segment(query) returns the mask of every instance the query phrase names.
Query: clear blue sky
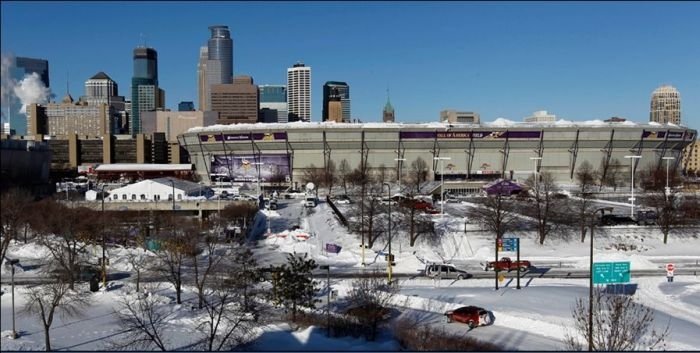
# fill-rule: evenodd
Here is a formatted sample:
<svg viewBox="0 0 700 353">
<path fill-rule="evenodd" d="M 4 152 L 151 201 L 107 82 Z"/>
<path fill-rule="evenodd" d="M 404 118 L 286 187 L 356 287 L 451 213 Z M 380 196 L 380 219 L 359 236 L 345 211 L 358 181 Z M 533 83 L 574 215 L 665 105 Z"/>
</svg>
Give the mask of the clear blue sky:
<svg viewBox="0 0 700 353">
<path fill-rule="evenodd" d="M 700 129 L 700 2 L 513 2 L 75 2 L 2 2 L 2 53 L 49 59 L 51 88 L 58 98 L 65 96 L 67 72 L 73 97 L 84 94 L 83 81 L 102 70 L 118 82 L 121 95 L 129 95 L 133 48 L 141 43 L 141 32 L 146 36 L 147 44 L 159 52 L 159 84 L 166 92 L 167 107 L 174 108 L 183 100 L 197 101 L 196 69 L 199 49 L 209 38 L 208 26 L 218 24 L 229 25 L 234 43 L 234 74 L 250 74 L 257 84 L 286 84 L 286 69 L 299 60 L 312 68 L 312 121 L 320 121 L 322 84 L 328 80 L 347 81 L 351 87 L 352 115 L 365 121 L 380 121 L 388 85 L 398 121 L 415 122 L 437 121 L 441 109 L 451 108 L 479 112 L 484 122 L 503 117 L 518 122 L 536 110 L 547 110 L 566 120 L 589 120 L 621 116 L 637 122 L 648 121 L 650 93 L 661 84 L 673 84 L 682 94 L 682 124 Z"/>
</svg>

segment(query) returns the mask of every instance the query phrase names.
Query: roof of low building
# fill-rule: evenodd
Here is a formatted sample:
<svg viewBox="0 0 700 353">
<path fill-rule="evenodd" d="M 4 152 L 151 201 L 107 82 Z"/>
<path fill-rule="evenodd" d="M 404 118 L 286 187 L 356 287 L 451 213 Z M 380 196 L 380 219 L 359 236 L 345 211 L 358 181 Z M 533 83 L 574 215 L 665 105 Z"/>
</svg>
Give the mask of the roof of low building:
<svg viewBox="0 0 700 353">
<path fill-rule="evenodd" d="M 116 164 L 103 164 L 94 169 L 98 172 L 132 171 L 175 171 L 192 170 L 192 164 L 154 164 L 132 163 L 120 163 Z"/>
</svg>

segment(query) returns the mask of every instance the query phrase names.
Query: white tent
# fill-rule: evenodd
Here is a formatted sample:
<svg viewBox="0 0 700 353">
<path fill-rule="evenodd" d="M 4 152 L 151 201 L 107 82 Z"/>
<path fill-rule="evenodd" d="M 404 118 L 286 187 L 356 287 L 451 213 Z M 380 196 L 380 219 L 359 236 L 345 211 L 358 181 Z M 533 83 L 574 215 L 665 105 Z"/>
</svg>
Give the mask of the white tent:
<svg viewBox="0 0 700 353">
<path fill-rule="evenodd" d="M 111 190 L 108 200 L 115 201 L 136 201 L 172 200 L 174 192 L 174 196 L 176 200 L 181 200 L 187 197 L 196 197 L 200 196 L 208 198 L 212 196 L 213 192 L 211 188 L 187 181 L 175 178 L 168 177 L 149 180 L 145 180 L 119 188 Z"/>
</svg>

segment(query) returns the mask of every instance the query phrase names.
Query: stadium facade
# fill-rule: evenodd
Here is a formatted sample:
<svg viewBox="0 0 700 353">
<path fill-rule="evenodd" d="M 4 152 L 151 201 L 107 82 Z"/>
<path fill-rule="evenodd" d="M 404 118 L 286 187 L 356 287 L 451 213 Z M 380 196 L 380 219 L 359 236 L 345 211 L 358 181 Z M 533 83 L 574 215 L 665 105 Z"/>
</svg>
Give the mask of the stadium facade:
<svg viewBox="0 0 700 353">
<path fill-rule="evenodd" d="M 632 160 L 636 171 L 653 166 L 661 166 L 662 157 L 673 156 L 676 164 L 680 162 L 683 148 L 696 139 L 697 130 L 671 124 L 591 121 L 578 123 L 562 121 L 547 124 L 519 123 L 498 120 L 489 124 L 464 124 L 430 123 L 419 124 L 389 123 L 342 124 L 330 123 L 308 123 L 219 125 L 193 128 L 178 137 L 178 143 L 187 150 L 200 178 L 207 183 L 224 176 L 235 182 L 248 182 L 260 179 L 264 186 L 282 176 L 292 186 L 302 185 L 304 172 L 310 168 L 326 168 L 332 160 L 337 168 L 344 158 L 353 169 L 366 162 L 373 172 L 386 171 L 395 178 L 400 167 L 403 176 L 408 175 L 411 163 L 420 157 L 427 163 L 429 177 L 439 180 L 444 171 L 444 180 L 491 180 L 500 177 L 521 180 L 532 174 L 534 169 L 551 172 L 559 183 L 570 183 L 574 181 L 576 168 L 586 161 L 604 174 L 613 169 L 627 178 Z M 641 159 L 624 159 L 625 155 L 642 155 Z M 449 157 L 442 167 L 436 157 Z"/>
</svg>

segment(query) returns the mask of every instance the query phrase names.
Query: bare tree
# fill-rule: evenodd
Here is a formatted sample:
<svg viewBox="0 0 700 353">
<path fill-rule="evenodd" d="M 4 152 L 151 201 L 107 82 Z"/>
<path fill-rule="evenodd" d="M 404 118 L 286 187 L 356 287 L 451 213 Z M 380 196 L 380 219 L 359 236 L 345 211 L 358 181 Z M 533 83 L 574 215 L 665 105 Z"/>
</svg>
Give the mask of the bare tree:
<svg viewBox="0 0 700 353">
<path fill-rule="evenodd" d="M 587 231 L 587 222 L 592 216 L 592 207 L 593 202 L 592 200 L 594 184 L 597 178 L 597 173 L 588 161 L 584 161 L 576 171 L 575 176 L 578 186 L 576 193 L 577 199 L 571 200 L 572 210 L 576 217 L 572 217 L 579 228 L 581 236 L 581 242 L 584 242 Z"/>
<path fill-rule="evenodd" d="M 205 337 L 206 351 L 213 351 L 230 350 L 245 342 L 250 338 L 258 320 L 258 314 L 257 309 L 246 306 L 243 293 L 237 290 L 237 285 L 232 283 L 235 279 L 230 279 L 216 274 L 214 278 L 206 292 L 206 298 L 204 307 L 206 316 L 199 323 L 197 328 Z"/>
<path fill-rule="evenodd" d="M 318 189 L 320 185 L 322 185 L 325 179 L 325 173 L 323 168 L 319 168 L 314 165 L 315 164 L 311 164 L 305 168 L 303 173 L 302 180 L 305 183 L 312 182 L 316 187 L 316 194 L 318 194 Z"/>
<path fill-rule="evenodd" d="M 387 284 L 384 278 L 375 270 L 371 275 L 362 277 L 354 281 L 348 296 L 349 301 L 356 306 L 348 313 L 355 316 L 361 325 L 365 327 L 366 333 L 366 338 L 371 341 L 375 340 L 379 325 L 383 321 L 387 318 L 393 298 L 398 291 L 396 284 Z"/>
<path fill-rule="evenodd" d="M 351 169 L 349 164 L 347 160 L 343 158 L 343 161 L 342 159 L 338 168 L 338 175 L 342 184 L 344 192 L 347 196 L 347 183 L 348 177 L 351 172 Z"/>
<path fill-rule="evenodd" d="M 0 241 L 0 261 L 5 258 L 6 253 L 12 240 L 17 240 L 21 230 L 24 229 L 25 233 L 25 244 L 26 242 L 26 226 L 28 219 L 29 209 L 32 203 L 32 198 L 30 194 L 24 190 L 20 189 L 12 189 L 1 194 L 0 199 L 0 204 L 3 205 L 3 209 L 0 213 L 0 235 L 3 241 Z"/>
<path fill-rule="evenodd" d="M 142 251 L 134 250 L 136 251 L 131 251 L 126 255 L 127 261 L 131 266 L 132 270 L 136 272 L 136 290 L 137 294 L 140 290 L 141 275 L 145 268 L 147 268 L 150 262 L 150 258 L 147 254 L 146 250 Z"/>
<path fill-rule="evenodd" d="M 192 245 L 190 254 L 193 264 L 195 285 L 198 292 L 198 308 L 202 309 L 204 305 L 204 292 L 207 281 L 212 273 L 217 269 L 223 257 L 222 254 L 218 253 L 218 244 L 215 237 L 209 234 L 205 234 Z M 202 258 L 203 257 L 203 264 L 200 264 Z"/>
<path fill-rule="evenodd" d="M 157 253 L 160 263 L 158 270 L 164 277 L 169 282 L 174 286 L 176 293 L 177 304 L 182 304 L 181 298 L 183 278 L 183 268 L 187 260 L 191 255 L 194 250 L 194 243 L 190 233 L 188 233 L 186 228 L 180 228 L 181 224 L 174 216 L 169 219 L 168 224 L 169 229 L 159 236 L 163 247 Z"/>
<path fill-rule="evenodd" d="M 623 185 L 622 166 L 618 158 L 612 158 L 606 173 L 604 174 L 600 174 L 600 183 L 601 187 L 604 186 L 613 187 L 613 190 L 616 191 L 618 187 Z"/>
<path fill-rule="evenodd" d="M 70 289 L 74 289 L 74 283 L 78 280 L 78 276 L 81 271 L 80 267 L 86 263 L 86 247 L 95 240 L 101 229 L 100 223 L 93 220 L 99 218 L 94 211 L 84 207 L 72 208 L 61 205 L 52 200 L 47 200 L 38 207 L 44 217 L 39 217 L 33 220 L 34 224 L 33 228 L 40 233 L 40 243 L 45 246 L 51 255 L 48 261 L 48 271 L 57 270 L 66 280 L 69 285 Z"/>
<path fill-rule="evenodd" d="M 231 285 L 233 285 L 236 290 L 242 294 L 244 310 L 252 310 L 254 303 L 251 299 L 256 282 L 260 276 L 257 262 L 251 250 L 246 248 L 235 249 L 232 263 L 227 267 L 231 278 L 232 278 Z"/>
<path fill-rule="evenodd" d="M 378 168 L 378 172 L 377 176 L 376 181 L 381 184 L 387 181 L 388 177 L 389 177 L 388 173 L 388 169 L 385 164 L 380 164 Z"/>
<path fill-rule="evenodd" d="M 654 321 L 654 314 L 652 309 L 636 302 L 633 296 L 625 295 L 614 295 L 606 294 L 599 290 L 595 290 L 593 297 L 593 322 L 592 351 L 629 351 L 662 349 L 669 332 L 668 324 L 662 331 L 656 331 L 653 325 Z M 567 332 L 565 342 L 567 350 L 582 350 L 586 348 L 590 337 L 589 332 L 589 298 L 578 298 L 572 311 L 572 315 L 574 320 L 573 333 Z"/>
<path fill-rule="evenodd" d="M 332 189 L 334 185 L 337 175 L 335 162 L 333 160 L 329 160 L 323 172 L 323 180 L 325 185 L 328 189 L 328 194 L 332 196 Z"/>
<path fill-rule="evenodd" d="M 539 243 L 543 245 L 546 236 L 560 228 L 559 224 L 554 221 L 557 204 L 554 194 L 559 190 L 552 175 L 549 171 L 544 171 L 539 174 L 538 181 L 531 176 L 526 181 L 526 185 L 532 190 L 535 203 L 535 217 L 539 239 Z"/>
<path fill-rule="evenodd" d="M 41 319 L 44 330 L 45 346 L 46 351 L 51 351 L 50 333 L 50 329 L 54 321 L 55 314 L 64 317 L 74 317 L 82 315 L 84 310 L 90 305 L 90 297 L 78 293 L 71 289 L 69 283 L 65 282 L 63 277 L 55 277 L 51 283 L 28 288 L 27 296 L 27 300 L 21 312 L 24 315 L 38 315 Z"/>
<path fill-rule="evenodd" d="M 161 304 L 157 296 L 152 294 L 157 290 L 157 286 L 144 289 L 146 293 L 137 293 L 133 296 L 128 296 L 121 299 L 118 308 L 115 312 L 118 320 L 118 325 L 125 334 L 117 339 L 110 341 L 108 345 L 111 350 L 125 350 L 129 349 L 138 350 L 149 350 L 158 349 L 162 351 L 167 351 L 166 346 L 168 343 L 164 335 L 168 323 L 176 313 Z"/>
<path fill-rule="evenodd" d="M 671 232 L 688 223 L 687 212 L 686 210 L 687 202 L 684 201 L 682 193 L 679 192 L 676 186 L 680 185 L 680 179 L 676 173 L 668 173 L 668 190 L 665 189 L 666 181 L 666 175 L 665 171 L 650 165 L 648 168 L 640 172 L 640 185 L 647 193 L 646 204 L 655 209 L 657 216 L 656 222 L 663 234 L 663 240 L 665 245 L 668 240 L 668 236 Z"/>
<path fill-rule="evenodd" d="M 416 193 L 418 193 L 421 184 L 427 180 L 428 172 L 428 166 L 425 160 L 419 157 L 411 163 L 409 171 L 409 175 L 411 180 L 411 184 L 415 187 Z"/>
<path fill-rule="evenodd" d="M 508 231 L 513 230 L 518 219 L 514 210 L 514 204 L 508 197 L 499 192 L 492 195 L 485 197 L 482 202 L 484 207 L 473 207 L 469 209 L 468 214 L 471 218 L 485 229 L 495 234 L 498 240 Z"/>
</svg>

